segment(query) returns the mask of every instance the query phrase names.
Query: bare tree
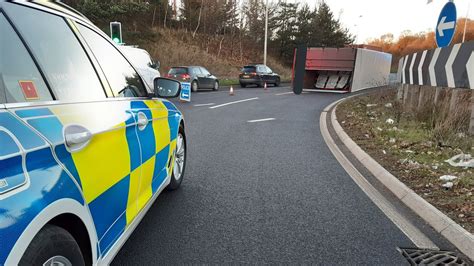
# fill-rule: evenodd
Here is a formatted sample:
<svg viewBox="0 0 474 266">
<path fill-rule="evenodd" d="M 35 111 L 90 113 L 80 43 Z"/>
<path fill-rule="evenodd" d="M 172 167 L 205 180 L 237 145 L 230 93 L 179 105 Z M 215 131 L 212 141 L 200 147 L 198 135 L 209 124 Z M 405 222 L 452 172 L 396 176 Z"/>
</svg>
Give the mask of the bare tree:
<svg viewBox="0 0 474 266">
<path fill-rule="evenodd" d="M 198 22 L 196 27 L 194 31 L 192 36 L 194 40 L 197 30 L 199 29 L 201 18 L 202 13 L 203 5 L 204 0 L 201 0 L 201 4 L 198 18 Z"/>
</svg>

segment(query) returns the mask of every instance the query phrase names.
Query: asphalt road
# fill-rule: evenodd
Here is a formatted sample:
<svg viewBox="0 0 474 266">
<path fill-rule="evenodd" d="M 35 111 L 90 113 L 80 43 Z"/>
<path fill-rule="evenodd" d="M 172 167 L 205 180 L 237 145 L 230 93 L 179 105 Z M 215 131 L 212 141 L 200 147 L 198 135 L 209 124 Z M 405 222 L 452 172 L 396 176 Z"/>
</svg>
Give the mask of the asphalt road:
<svg viewBox="0 0 474 266">
<path fill-rule="evenodd" d="M 165 192 L 160 196 L 113 261 L 115 265 L 135 265 L 199 263 L 244 263 L 259 264 L 264 263 L 299 264 L 303 263 L 399 265 L 408 263 L 397 251 L 396 247 L 414 247 L 413 243 L 393 224 L 357 186 L 334 158 L 322 138 L 319 127 L 320 113 L 328 104 L 343 96 L 334 94 L 310 93 L 297 96 L 292 94 L 275 95 L 289 91 L 289 88 L 271 88 L 266 92 L 260 88 L 236 89 L 236 96 L 229 96 L 227 91 L 192 93 L 192 103 L 178 103 L 186 118 L 188 145 L 187 167 L 184 180 L 180 189 L 173 192 Z M 212 109 L 208 107 L 253 97 L 257 99 Z M 246 121 L 272 118 L 276 120 L 252 123 Z M 209 106 L 194 105 L 215 103 Z"/>
</svg>

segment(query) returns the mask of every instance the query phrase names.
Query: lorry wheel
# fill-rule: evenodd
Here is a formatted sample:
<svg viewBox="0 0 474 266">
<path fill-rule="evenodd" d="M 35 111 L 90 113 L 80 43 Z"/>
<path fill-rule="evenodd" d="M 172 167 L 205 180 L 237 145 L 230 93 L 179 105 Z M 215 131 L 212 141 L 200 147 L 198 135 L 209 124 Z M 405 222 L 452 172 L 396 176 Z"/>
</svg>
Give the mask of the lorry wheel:
<svg viewBox="0 0 474 266">
<path fill-rule="evenodd" d="M 42 228 L 29 245 L 20 261 L 19 265 L 64 265 L 68 266 L 73 265 L 85 265 L 81 250 L 79 246 L 71 234 L 63 228 L 53 225 L 47 225 Z"/>
</svg>

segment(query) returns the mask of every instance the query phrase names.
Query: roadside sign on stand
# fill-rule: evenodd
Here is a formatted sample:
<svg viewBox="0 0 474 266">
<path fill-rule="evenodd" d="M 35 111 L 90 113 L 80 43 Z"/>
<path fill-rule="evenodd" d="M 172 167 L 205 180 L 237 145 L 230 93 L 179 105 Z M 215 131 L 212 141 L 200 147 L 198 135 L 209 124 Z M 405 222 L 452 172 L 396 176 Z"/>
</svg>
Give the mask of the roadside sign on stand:
<svg viewBox="0 0 474 266">
<path fill-rule="evenodd" d="M 181 84 L 181 88 L 180 99 L 181 101 L 190 102 L 191 100 L 191 84 L 187 82 L 182 82 Z"/>
</svg>

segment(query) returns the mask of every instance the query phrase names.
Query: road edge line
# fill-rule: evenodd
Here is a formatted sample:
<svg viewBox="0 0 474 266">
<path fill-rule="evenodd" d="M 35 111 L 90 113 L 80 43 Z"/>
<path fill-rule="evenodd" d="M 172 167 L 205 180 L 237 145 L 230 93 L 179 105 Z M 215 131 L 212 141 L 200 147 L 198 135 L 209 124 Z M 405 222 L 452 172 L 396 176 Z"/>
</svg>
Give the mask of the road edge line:
<svg viewBox="0 0 474 266">
<path fill-rule="evenodd" d="M 399 180 L 364 151 L 352 140 L 342 128 L 337 120 L 336 111 L 338 105 L 344 100 L 349 98 L 345 98 L 333 103 L 325 109 L 326 114 L 332 107 L 331 114 L 331 123 L 337 135 L 348 149 L 360 162 L 367 169 L 386 187 L 395 194 L 395 196 L 431 226 L 435 229 L 434 230 L 442 235 L 470 259 L 474 261 L 474 236 L 435 207 L 421 197 Z"/>
</svg>

